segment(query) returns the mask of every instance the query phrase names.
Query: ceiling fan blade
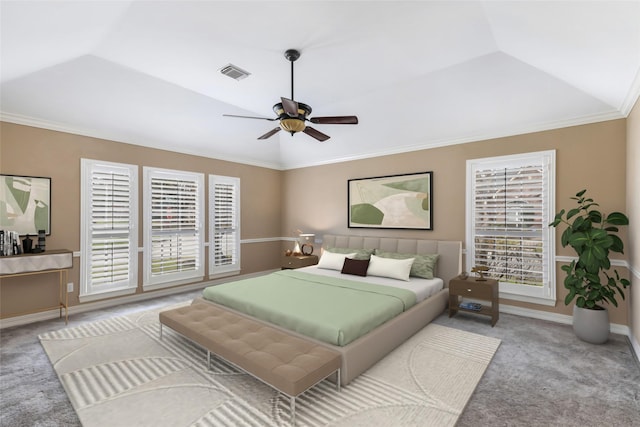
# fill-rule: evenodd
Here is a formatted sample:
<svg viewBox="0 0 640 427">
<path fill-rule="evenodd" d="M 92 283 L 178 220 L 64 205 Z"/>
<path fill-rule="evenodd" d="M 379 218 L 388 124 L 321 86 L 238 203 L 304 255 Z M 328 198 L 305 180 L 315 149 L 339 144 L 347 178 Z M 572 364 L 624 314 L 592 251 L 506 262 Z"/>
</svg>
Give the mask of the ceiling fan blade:
<svg viewBox="0 0 640 427">
<path fill-rule="evenodd" d="M 298 103 L 295 101 L 282 97 L 281 98 L 282 104 L 284 109 L 288 116 L 293 117 L 298 117 Z"/>
<path fill-rule="evenodd" d="M 274 121 L 278 119 L 276 118 L 267 118 L 261 117 L 247 116 L 237 115 L 223 114 L 223 116 L 228 117 L 240 118 L 257 119 L 272 121 Z"/>
<path fill-rule="evenodd" d="M 275 128 L 263 135 L 257 138 L 258 140 L 262 140 L 270 138 L 272 136 L 281 130 L 281 128 L 279 127 L 277 127 Z"/>
<path fill-rule="evenodd" d="M 320 132 L 313 128 L 307 126 L 304 130 L 303 132 L 308 135 L 322 142 L 327 140 L 331 137 L 321 132 Z"/>
<path fill-rule="evenodd" d="M 358 120 L 357 116 L 329 116 L 325 117 L 316 117 L 309 119 L 312 123 L 319 124 L 358 124 Z"/>
</svg>

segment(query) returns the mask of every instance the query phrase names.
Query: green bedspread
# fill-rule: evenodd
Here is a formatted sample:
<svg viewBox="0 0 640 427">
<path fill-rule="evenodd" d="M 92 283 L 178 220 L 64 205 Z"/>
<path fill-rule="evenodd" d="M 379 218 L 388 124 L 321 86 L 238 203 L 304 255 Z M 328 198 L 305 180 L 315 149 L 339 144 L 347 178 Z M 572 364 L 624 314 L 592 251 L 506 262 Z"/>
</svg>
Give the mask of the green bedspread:
<svg viewBox="0 0 640 427">
<path fill-rule="evenodd" d="M 203 292 L 204 298 L 258 318 L 331 344 L 343 346 L 363 335 L 414 305 L 416 300 L 414 292 L 402 289 L 310 274 L 293 270 L 283 270 L 263 276 L 207 287 Z"/>
</svg>

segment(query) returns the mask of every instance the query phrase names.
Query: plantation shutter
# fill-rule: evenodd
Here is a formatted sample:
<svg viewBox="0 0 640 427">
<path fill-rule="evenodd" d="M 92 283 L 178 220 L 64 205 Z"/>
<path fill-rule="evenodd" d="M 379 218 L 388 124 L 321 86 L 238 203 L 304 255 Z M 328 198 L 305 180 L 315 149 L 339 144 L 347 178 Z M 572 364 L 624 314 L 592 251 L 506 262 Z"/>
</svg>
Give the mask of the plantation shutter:
<svg viewBox="0 0 640 427">
<path fill-rule="evenodd" d="M 201 225 L 202 205 L 202 175 L 194 174 L 155 171 L 149 174 L 146 185 L 149 191 L 147 196 L 150 219 L 149 235 L 146 239 L 149 243 L 149 261 L 146 266 L 146 276 L 148 284 L 156 284 L 192 278 L 197 278 L 202 275 L 203 268 L 202 251 L 203 241 Z"/>
<path fill-rule="evenodd" d="M 81 296 L 88 295 L 126 288 L 137 288 L 137 167 L 129 165 L 121 165 L 82 159 L 83 206 L 81 223 L 83 224 L 81 232 L 82 237 L 81 248 L 83 259 L 81 266 L 82 271 Z"/>
<path fill-rule="evenodd" d="M 129 261 L 132 249 L 130 239 L 130 219 L 131 215 L 130 202 L 130 188 L 131 180 L 128 173 L 104 171 L 95 171 L 92 176 L 93 208 L 91 214 L 92 240 L 91 271 L 91 278 L 92 284 L 98 286 L 102 284 L 128 281 Z"/>
<path fill-rule="evenodd" d="M 549 296 L 550 268 L 554 268 L 551 262 L 551 232 L 548 226 L 552 219 L 549 156 L 533 155 L 531 156 L 510 157 L 490 162 L 478 162 L 471 167 L 472 181 L 471 204 L 471 235 L 473 246 L 470 255 L 471 266 L 485 266 L 489 268 L 488 276 L 500 281 L 501 285 L 536 288 L 540 289 L 539 296 Z"/>
<path fill-rule="evenodd" d="M 210 175 L 209 183 L 211 204 L 210 213 L 211 234 L 210 239 L 211 244 L 210 253 L 210 266 L 211 274 L 218 274 L 240 270 L 240 247 L 239 216 L 240 202 L 239 198 L 240 186 L 239 178 Z"/>
</svg>

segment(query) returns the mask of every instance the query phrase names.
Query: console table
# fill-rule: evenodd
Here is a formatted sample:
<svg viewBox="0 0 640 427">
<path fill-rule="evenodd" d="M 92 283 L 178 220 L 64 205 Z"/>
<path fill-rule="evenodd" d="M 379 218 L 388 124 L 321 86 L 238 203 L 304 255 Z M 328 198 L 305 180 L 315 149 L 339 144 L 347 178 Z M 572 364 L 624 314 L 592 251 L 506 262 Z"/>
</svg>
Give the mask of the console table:
<svg viewBox="0 0 640 427">
<path fill-rule="evenodd" d="M 62 310 L 64 307 L 65 317 L 65 323 L 68 324 L 68 294 L 66 286 L 68 275 L 68 271 L 73 267 L 73 252 L 68 250 L 47 250 L 46 252 L 0 257 L 0 278 L 5 278 L 40 274 L 55 273 L 59 273 L 59 300 L 58 305 L 35 310 L 19 314 L 29 314 L 37 312 L 46 311 L 57 307 L 60 311 L 60 318 L 62 318 Z"/>
</svg>

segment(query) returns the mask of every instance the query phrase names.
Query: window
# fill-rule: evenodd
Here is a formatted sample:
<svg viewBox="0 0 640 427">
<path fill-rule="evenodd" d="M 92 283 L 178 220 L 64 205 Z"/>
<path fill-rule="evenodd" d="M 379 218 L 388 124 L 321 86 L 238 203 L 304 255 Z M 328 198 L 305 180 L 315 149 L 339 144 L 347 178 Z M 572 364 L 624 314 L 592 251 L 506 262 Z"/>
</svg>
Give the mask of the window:
<svg viewBox="0 0 640 427">
<path fill-rule="evenodd" d="M 81 255 L 80 298 L 81 302 L 120 295 L 134 293 L 137 287 L 138 235 L 137 229 L 138 215 L 138 167 L 133 165 L 119 164 L 86 159 L 81 159 Z"/>
<path fill-rule="evenodd" d="M 204 174 L 144 167 L 144 218 L 145 222 L 144 235 L 144 289 L 169 286 L 201 280 L 204 274 L 203 256 L 204 244 L 204 229 L 202 223 L 204 200 Z"/>
<path fill-rule="evenodd" d="M 232 272 L 238 273 L 240 269 L 240 178 L 209 175 L 209 199 L 210 207 L 209 212 L 210 216 L 209 227 L 210 234 L 209 238 L 210 244 L 209 258 L 210 274 L 215 275 L 224 274 Z"/>
<path fill-rule="evenodd" d="M 535 153 L 471 160 L 467 161 L 467 271 L 471 270 L 472 266 L 489 266 L 488 276 L 500 281 L 500 293 L 507 298 L 550 305 L 555 303 L 555 249 L 554 228 L 547 226 L 554 218 L 555 182 L 555 150 Z"/>
</svg>

